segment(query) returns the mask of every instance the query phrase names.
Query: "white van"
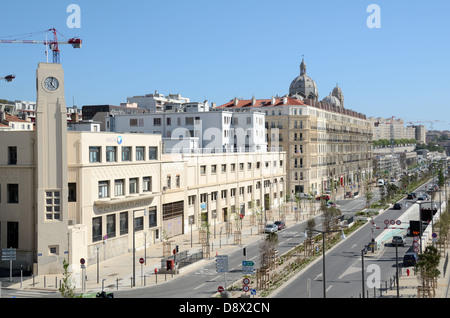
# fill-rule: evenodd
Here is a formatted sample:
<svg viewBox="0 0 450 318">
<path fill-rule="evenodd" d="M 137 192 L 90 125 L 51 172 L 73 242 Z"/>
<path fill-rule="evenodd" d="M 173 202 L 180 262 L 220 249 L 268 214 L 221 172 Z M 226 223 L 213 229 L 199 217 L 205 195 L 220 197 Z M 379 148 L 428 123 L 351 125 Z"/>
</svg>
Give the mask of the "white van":
<svg viewBox="0 0 450 318">
<path fill-rule="evenodd" d="M 385 184 L 383 179 L 378 179 L 378 181 L 377 185 L 380 186 L 384 186 Z"/>
</svg>

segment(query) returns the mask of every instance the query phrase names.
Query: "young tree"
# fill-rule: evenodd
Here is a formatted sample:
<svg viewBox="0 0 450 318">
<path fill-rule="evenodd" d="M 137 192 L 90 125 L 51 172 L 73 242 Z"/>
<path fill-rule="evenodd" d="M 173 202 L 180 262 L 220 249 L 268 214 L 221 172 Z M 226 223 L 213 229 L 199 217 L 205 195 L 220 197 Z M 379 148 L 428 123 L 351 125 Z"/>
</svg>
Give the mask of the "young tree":
<svg viewBox="0 0 450 318">
<path fill-rule="evenodd" d="M 63 278 L 59 291 L 64 298 L 80 298 L 83 296 L 76 296 L 75 292 L 75 288 L 72 284 L 71 279 L 71 274 L 68 270 L 69 264 L 64 258 L 63 264 L 63 268 L 64 270 L 63 274 Z"/>
</svg>

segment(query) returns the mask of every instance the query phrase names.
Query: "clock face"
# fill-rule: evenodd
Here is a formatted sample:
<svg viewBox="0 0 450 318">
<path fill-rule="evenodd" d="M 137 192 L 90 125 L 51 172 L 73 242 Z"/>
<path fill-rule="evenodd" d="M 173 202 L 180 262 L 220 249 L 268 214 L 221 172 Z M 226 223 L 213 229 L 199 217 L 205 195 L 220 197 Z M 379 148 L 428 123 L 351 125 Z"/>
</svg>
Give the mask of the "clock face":
<svg viewBox="0 0 450 318">
<path fill-rule="evenodd" d="M 59 86 L 59 82 L 56 78 L 52 77 L 47 77 L 44 82 L 44 86 L 47 90 L 51 91 L 55 91 Z"/>
</svg>

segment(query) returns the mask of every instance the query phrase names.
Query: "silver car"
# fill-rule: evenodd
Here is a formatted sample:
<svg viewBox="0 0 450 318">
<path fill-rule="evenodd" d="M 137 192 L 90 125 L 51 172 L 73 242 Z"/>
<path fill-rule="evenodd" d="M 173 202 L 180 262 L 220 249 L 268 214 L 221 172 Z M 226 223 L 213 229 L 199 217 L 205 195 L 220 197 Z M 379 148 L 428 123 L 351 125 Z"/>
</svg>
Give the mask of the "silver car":
<svg viewBox="0 0 450 318">
<path fill-rule="evenodd" d="M 275 224 L 267 224 L 265 228 L 265 233 L 274 233 L 278 231 L 278 226 Z"/>
</svg>

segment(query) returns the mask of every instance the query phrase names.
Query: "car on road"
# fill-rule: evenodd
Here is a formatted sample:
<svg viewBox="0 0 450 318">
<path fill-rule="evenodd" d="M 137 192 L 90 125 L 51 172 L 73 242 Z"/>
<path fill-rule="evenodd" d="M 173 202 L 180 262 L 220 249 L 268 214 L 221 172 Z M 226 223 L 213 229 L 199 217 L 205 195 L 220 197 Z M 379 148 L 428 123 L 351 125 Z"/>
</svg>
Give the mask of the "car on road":
<svg viewBox="0 0 450 318">
<path fill-rule="evenodd" d="M 331 201 L 328 201 L 327 203 L 327 207 L 336 207 L 336 203 Z"/>
<path fill-rule="evenodd" d="M 427 201 L 428 200 L 426 196 L 424 195 L 420 196 L 416 199 L 419 201 Z"/>
<path fill-rule="evenodd" d="M 265 227 L 265 233 L 274 233 L 278 231 L 278 226 L 275 224 L 267 224 Z"/>
<path fill-rule="evenodd" d="M 312 199 L 312 196 L 310 194 L 304 193 L 298 193 L 297 196 L 298 198 L 303 199 Z"/>
<path fill-rule="evenodd" d="M 417 196 L 417 194 L 413 192 L 414 193 L 411 193 L 407 195 L 407 199 L 415 199 Z"/>
<path fill-rule="evenodd" d="M 352 197 L 352 193 L 350 192 L 346 192 L 344 196 L 344 198 L 351 198 Z"/>
<path fill-rule="evenodd" d="M 402 208 L 402 204 L 400 203 L 396 203 L 393 205 L 393 209 L 396 210 L 401 210 Z"/>
<path fill-rule="evenodd" d="M 395 246 L 396 244 L 400 246 L 405 246 L 405 241 L 403 236 L 393 236 L 392 240 L 392 244 Z"/>
<path fill-rule="evenodd" d="M 413 266 L 416 264 L 419 258 L 417 253 L 413 252 L 406 252 L 403 259 L 403 265 L 404 267 Z"/>
<path fill-rule="evenodd" d="M 330 200 L 330 196 L 326 194 L 321 196 L 316 197 L 317 202 L 318 201 L 320 200 L 324 200 L 326 201 Z"/>
<path fill-rule="evenodd" d="M 286 228 L 286 225 L 284 221 L 275 221 L 274 224 L 277 225 L 278 229 L 278 231 L 282 230 L 282 229 Z"/>
</svg>

